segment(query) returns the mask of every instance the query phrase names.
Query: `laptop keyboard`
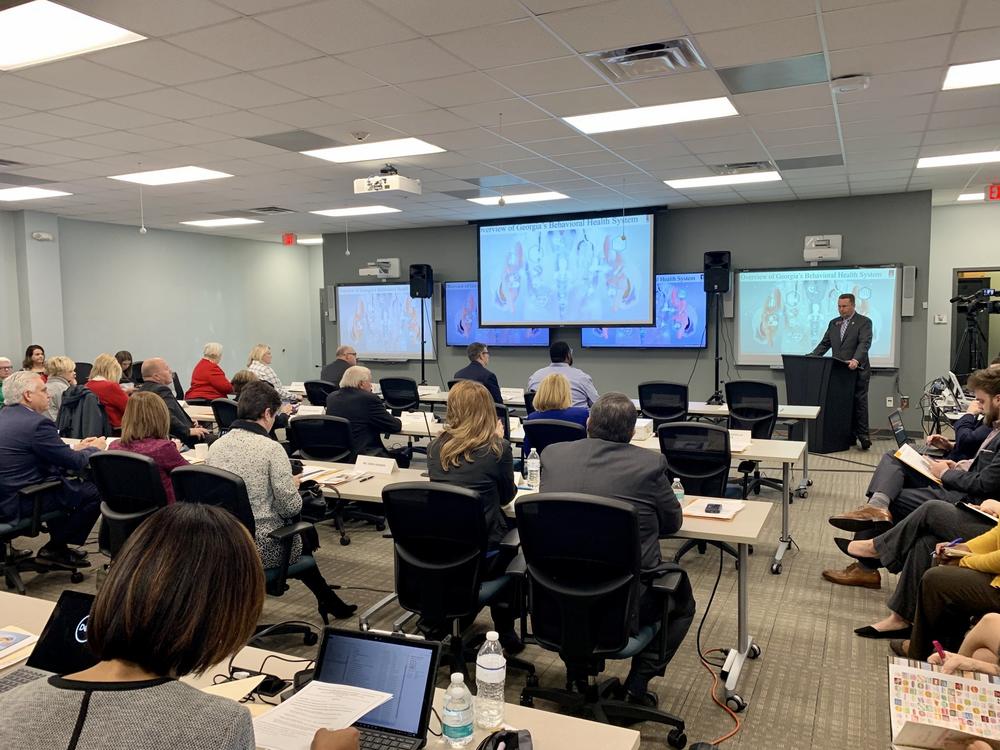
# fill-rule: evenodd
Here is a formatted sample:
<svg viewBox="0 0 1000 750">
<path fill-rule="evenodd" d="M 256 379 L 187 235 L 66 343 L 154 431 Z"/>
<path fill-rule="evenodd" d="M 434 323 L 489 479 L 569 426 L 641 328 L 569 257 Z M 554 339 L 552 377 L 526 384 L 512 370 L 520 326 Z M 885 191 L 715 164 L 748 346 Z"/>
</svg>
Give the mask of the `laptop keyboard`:
<svg viewBox="0 0 1000 750">
<path fill-rule="evenodd" d="M 417 746 L 416 742 L 413 738 L 403 737 L 367 730 L 361 730 L 360 735 L 360 746 L 361 750 L 408 750 Z"/>
<path fill-rule="evenodd" d="M 13 671 L 6 675 L 0 678 L 0 693 L 2 693 L 31 682 L 49 676 L 49 673 L 28 667 L 24 667 Z"/>
</svg>

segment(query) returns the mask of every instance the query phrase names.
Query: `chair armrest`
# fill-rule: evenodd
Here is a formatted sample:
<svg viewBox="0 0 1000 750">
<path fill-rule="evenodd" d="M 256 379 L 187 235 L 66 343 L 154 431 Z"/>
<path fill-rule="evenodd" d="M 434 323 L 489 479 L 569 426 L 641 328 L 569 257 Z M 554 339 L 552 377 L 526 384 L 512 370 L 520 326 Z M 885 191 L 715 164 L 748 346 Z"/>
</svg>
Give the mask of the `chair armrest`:
<svg viewBox="0 0 1000 750">
<path fill-rule="evenodd" d="M 520 545 L 519 532 L 516 527 L 508 530 L 507 532 L 500 542 L 500 547 L 515 550 L 519 549 Z"/>
<path fill-rule="evenodd" d="M 659 632 L 659 655 L 661 660 L 666 659 L 667 645 L 667 632 L 671 616 L 675 608 L 675 597 L 681 585 L 687 577 L 686 571 L 678 564 L 664 560 L 655 570 L 644 572 L 641 576 L 642 582 L 649 586 L 660 598 L 662 602 L 662 611 Z"/>
<path fill-rule="evenodd" d="M 313 524 L 305 522 L 298 522 L 277 529 L 269 533 L 268 537 L 274 539 L 280 543 L 282 548 L 281 561 L 278 567 L 280 576 L 272 583 L 273 591 L 279 595 L 283 592 L 286 584 L 294 538 L 313 527 Z"/>
<path fill-rule="evenodd" d="M 526 575 L 526 561 L 522 551 L 515 556 L 508 565 L 505 572 L 508 575 L 523 579 Z"/>
<path fill-rule="evenodd" d="M 282 542 L 289 538 L 302 533 L 313 527 L 313 523 L 303 522 L 298 522 L 277 529 L 269 533 L 268 537 L 276 540 Z"/>
<path fill-rule="evenodd" d="M 656 592 L 667 595 L 672 595 L 676 592 L 682 581 L 684 576 L 684 572 L 670 571 L 659 577 L 653 579 L 650 583 L 651 588 Z"/>
<path fill-rule="evenodd" d="M 27 535 L 31 537 L 37 537 L 41 531 L 42 519 L 44 510 L 43 503 L 45 495 L 50 492 L 62 489 L 63 485 L 62 480 L 54 479 L 21 488 L 18 492 L 23 498 L 32 502 L 30 531 Z"/>
</svg>

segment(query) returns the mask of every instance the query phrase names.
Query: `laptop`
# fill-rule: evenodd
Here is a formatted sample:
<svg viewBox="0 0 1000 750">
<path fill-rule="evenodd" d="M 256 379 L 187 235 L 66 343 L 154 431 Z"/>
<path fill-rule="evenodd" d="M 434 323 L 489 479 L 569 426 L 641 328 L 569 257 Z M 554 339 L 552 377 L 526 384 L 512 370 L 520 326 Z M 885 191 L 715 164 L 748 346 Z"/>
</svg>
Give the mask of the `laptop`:
<svg viewBox="0 0 1000 750">
<path fill-rule="evenodd" d="M 424 746 L 434 694 L 434 685 L 440 648 L 439 642 L 412 639 L 373 632 L 356 632 L 326 628 L 320 648 L 313 679 L 324 682 L 342 684 L 391 693 L 392 698 L 361 718 L 355 725 L 361 733 L 361 749 L 366 750 L 416 750 Z"/>
<path fill-rule="evenodd" d="M 905 428 L 900 410 L 895 410 L 888 415 L 889 423 L 898 447 L 901 447 L 906 444 L 911 444 Z M 931 457 L 939 457 L 944 455 L 943 451 L 925 445 L 921 446 L 914 446 L 918 453 Z"/>
<path fill-rule="evenodd" d="M 87 627 L 94 595 L 66 589 L 60 596 L 55 607 L 24 666 L 12 671 L 0 678 L 0 693 L 30 682 L 57 674 L 71 674 L 94 666 L 98 661 L 88 645 L 87 636 Z"/>
</svg>

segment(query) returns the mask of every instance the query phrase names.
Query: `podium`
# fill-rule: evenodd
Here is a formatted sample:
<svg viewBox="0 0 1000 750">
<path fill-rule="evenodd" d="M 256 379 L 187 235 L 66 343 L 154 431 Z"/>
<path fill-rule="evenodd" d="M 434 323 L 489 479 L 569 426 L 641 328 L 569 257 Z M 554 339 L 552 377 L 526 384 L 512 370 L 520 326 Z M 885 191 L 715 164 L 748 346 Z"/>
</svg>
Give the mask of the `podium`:
<svg viewBox="0 0 1000 750">
<path fill-rule="evenodd" d="M 852 418 L 854 411 L 854 394 L 857 371 L 851 370 L 844 361 L 830 357 L 807 355 L 782 355 L 786 387 L 786 395 L 788 404 L 821 406 L 818 419 L 808 422 L 810 452 L 829 453 L 848 449 L 854 441 L 852 430 Z"/>
</svg>

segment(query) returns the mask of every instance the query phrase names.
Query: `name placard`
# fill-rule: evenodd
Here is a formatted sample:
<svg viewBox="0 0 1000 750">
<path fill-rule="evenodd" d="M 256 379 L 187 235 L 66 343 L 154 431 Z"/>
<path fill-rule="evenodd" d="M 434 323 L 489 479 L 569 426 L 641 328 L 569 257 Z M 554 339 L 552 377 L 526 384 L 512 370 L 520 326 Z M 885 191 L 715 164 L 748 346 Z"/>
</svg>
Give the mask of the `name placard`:
<svg viewBox="0 0 1000 750">
<path fill-rule="evenodd" d="M 395 459 L 391 458 L 368 456 L 359 455 L 355 464 L 356 468 L 375 474 L 384 475 L 390 475 L 398 470 L 398 466 Z"/>
</svg>

